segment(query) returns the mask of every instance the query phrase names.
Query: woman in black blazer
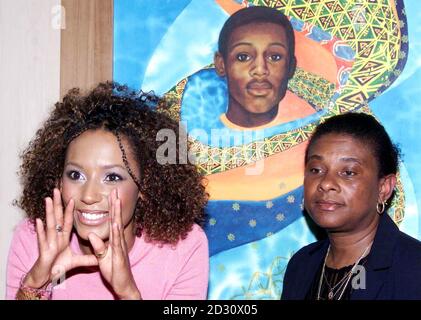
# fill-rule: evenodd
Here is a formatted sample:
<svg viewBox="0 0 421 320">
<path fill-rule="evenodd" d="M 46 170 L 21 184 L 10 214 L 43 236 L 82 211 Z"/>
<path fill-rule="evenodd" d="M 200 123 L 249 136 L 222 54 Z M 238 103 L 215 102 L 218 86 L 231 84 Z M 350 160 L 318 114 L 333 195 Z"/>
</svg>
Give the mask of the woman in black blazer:
<svg viewBox="0 0 421 320">
<path fill-rule="evenodd" d="M 308 245 L 297 252 L 289 262 L 284 279 L 282 299 L 338 300 L 359 299 L 421 299 L 421 242 L 401 232 L 386 212 L 393 195 L 398 167 L 398 150 L 392 143 L 383 126 L 370 115 L 355 113 L 349 113 L 330 118 L 316 128 L 308 146 L 305 157 L 304 200 L 305 207 L 313 221 L 327 232 L 327 239 Z"/>
</svg>

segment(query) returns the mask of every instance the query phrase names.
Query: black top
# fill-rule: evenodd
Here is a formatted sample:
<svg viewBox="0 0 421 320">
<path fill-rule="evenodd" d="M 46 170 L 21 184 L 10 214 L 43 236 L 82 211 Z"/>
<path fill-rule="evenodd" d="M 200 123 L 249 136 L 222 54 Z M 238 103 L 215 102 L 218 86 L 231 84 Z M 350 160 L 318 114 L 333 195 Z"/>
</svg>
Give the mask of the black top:
<svg viewBox="0 0 421 320">
<path fill-rule="evenodd" d="M 350 300 L 352 288 L 353 279 L 358 276 L 355 280 L 356 284 L 360 286 L 360 280 L 363 276 L 360 272 L 360 268 L 355 268 L 354 272 L 351 275 L 351 271 L 354 265 L 345 266 L 339 269 L 331 268 L 327 266 L 325 268 L 324 275 L 320 286 L 320 280 L 322 276 L 323 262 L 319 268 L 319 269 L 305 298 L 307 300 L 317 300 L 318 297 L 319 285 L 320 289 L 320 300 Z M 359 265 L 363 267 L 369 257 L 366 256 L 360 260 Z"/>
</svg>

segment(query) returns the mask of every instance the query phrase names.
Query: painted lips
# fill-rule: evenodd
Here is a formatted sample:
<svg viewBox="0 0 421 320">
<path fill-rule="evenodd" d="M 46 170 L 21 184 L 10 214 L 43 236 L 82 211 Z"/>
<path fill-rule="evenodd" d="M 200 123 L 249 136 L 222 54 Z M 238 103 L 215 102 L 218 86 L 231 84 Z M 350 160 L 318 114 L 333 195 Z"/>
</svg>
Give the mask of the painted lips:
<svg viewBox="0 0 421 320">
<path fill-rule="evenodd" d="M 265 94 L 270 90 L 272 89 L 272 85 L 270 82 L 266 81 L 259 82 L 257 81 L 251 81 L 247 86 L 247 90 L 256 95 L 261 95 Z"/>
</svg>

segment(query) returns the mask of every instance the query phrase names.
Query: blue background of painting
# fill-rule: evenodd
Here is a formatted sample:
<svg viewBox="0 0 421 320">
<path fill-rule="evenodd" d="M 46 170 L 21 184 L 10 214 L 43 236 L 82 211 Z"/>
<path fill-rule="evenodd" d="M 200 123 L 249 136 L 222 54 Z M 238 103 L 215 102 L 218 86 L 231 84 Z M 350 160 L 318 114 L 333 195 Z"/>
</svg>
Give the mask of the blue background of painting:
<svg viewBox="0 0 421 320">
<path fill-rule="evenodd" d="M 409 47 L 408 58 L 403 72 L 387 91 L 370 103 L 371 108 L 381 121 L 388 131 L 394 141 L 400 145 L 403 156 L 403 160 L 414 187 L 415 195 L 419 209 L 421 205 L 421 162 L 418 158 L 421 153 L 421 142 L 420 137 L 421 117 L 421 26 L 419 23 L 421 16 L 421 1 L 407 0 L 404 1 L 408 27 Z"/>
</svg>

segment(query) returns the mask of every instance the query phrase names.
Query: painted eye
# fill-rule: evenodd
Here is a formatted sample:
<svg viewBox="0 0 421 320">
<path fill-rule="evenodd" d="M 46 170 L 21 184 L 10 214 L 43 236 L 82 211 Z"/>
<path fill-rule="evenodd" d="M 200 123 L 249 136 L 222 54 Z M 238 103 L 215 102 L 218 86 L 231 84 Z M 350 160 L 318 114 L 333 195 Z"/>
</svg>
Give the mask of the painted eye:
<svg viewBox="0 0 421 320">
<path fill-rule="evenodd" d="M 109 182 L 115 182 L 123 180 L 121 176 L 117 174 L 111 174 L 107 175 L 105 180 Z"/>
<path fill-rule="evenodd" d="M 244 53 L 241 53 L 236 56 L 236 57 L 238 61 L 242 62 L 250 60 L 250 56 L 249 55 Z"/>
<path fill-rule="evenodd" d="M 282 59 L 282 55 L 278 54 L 273 54 L 269 56 L 269 60 L 274 61 L 278 61 Z"/>
<path fill-rule="evenodd" d="M 320 168 L 310 168 L 309 171 L 310 173 L 314 174 L 318 174 L 322 171 L 321 170 Z"/>
</svg>

